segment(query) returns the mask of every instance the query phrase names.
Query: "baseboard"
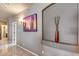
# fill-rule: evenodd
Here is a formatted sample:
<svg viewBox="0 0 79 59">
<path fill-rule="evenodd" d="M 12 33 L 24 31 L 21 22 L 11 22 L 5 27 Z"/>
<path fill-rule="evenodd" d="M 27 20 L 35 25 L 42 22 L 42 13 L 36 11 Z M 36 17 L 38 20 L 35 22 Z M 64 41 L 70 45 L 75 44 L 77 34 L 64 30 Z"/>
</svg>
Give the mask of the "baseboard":
<svg viewBox="0 0 79 59">
<path fill-rule="evenodd" d="M 22 49 L 31 53 L 36 56 L 40 56 L 39 55 L 23 47 L 17 44 L 18 47 L 22 48 Z"/>
</svg>

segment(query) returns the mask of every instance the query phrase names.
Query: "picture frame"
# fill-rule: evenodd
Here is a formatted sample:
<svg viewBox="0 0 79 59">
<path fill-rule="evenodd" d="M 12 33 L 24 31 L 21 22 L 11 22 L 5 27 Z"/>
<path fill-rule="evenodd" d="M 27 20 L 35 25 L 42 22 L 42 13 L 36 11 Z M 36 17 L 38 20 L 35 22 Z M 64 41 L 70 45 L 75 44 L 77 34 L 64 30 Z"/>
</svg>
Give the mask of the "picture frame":
<svg viewBox="0 0 79 59">
<path fill-rule="evenodd" d="M 77 34 L 76 32 L 76 37 L 77 39 L 75 41 L 76 43 L 75 44 L 67 42 L 63 41 L 65 42 L 61 41 L 61 40 L 59 37 L 62 35 L 58 35 L 57 37 L 58 39 L 59 38 L 58 41 L 57 43 L 55 39 L 56 37 L 54 34 L 54 36 L 52 35 L 54 38 L 55 36 L 54 40 L 52 40 L 54 39 L 50 40 L 46 38 L 45 37 L 45 33 L 44 35 L 45 31 L 44 33 L 45 29 L 45 28 L 44 24 L 45 26 L 44 20 L 46 20 L 45 15 L 47 14 L 44 15 L 45 10 L 47 13 L 47 9 L 53 6 L 55 7 L 56 3 L 52 3 L 50 4 L 43 9 L 42 12 L 42 40 L 45 41 L 55 43 L 59 44 L 72 45 L 78 45 L 78 38 Z M 76 22 L 78 22 L 78 19 L 76 19 Z M 78 25 L 77 23 L 77 27 L 78 29 Z M 54 32 L 55 35 L 57 33 Z M 54 19 L 53 16 L 52 19 Z M 58 33 L 60 34 L 59 31 Z M 50 12 L 50 11 L 49 10 L 49 12 Z M 78 12 L 78 11 L 77 10 L 77 12 Z M 77 15 L 77 17 L 78 17 L 78 16 Z M 49 18 L 48 17 L 48 19 L 49 19 Z M 61 30 L 60 29 L 60 31 L 61 31 Z M 78 32 L 78 31 L 77 30 L 77 32 Z"/>
<path fill-rule="evenodd" d="M 23 25 L 23 31 L 26 32 L 37 32 L 37 14 L 35 14 L 37 13 L 33 14 L 29 16 L 24 17 L 23 22 L 24 20 Z"/>
</svg>

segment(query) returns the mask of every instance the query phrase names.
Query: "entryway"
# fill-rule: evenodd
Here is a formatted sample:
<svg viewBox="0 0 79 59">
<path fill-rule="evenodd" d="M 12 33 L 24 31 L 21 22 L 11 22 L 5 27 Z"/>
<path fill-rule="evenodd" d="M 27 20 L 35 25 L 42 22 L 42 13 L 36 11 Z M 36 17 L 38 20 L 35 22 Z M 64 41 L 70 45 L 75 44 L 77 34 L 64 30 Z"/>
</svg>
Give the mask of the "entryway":
<svg viewBox="0 0 79 59">
<path fill-rule="evenodd" d="M 5 20 L 1 20 L 0 23 L 0 46 L 4 45 L 8 43 L 8 22 Z"/>
</svg>

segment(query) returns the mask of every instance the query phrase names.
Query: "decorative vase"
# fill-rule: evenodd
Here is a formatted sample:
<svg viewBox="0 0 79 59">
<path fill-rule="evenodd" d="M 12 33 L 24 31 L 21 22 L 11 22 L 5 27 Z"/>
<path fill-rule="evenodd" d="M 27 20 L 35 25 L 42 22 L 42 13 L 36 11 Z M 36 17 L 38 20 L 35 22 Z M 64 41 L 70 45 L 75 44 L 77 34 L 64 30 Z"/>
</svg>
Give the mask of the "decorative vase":
<svg viewBox="0 0 79 59">
<path fill-rule="evenodd" d="M 55 35 L 55 42 L 58 43 L 59 41 L 59 26 L 60 16 L 56 16 L 55 19 L 56 30 Z"/>
</svg>

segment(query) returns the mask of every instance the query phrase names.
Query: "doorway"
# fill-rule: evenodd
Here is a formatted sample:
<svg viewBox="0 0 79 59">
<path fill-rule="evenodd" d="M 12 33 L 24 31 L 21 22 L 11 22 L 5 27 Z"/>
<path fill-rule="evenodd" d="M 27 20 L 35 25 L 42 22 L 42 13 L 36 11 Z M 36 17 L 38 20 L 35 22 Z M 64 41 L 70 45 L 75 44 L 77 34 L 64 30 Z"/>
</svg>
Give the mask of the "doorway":
<svg viewBox="0 0 79 59">
<path fill-rule="evenodd" d="M 16 32 L 17 28 L 17 23 L 16 22 L 12 22 L 12 43 L 16 44 L 16 40 L 17 36 Z"/>
<path fill-rule="evenodd" d="M 8 42 L 8 22 L 4 20 L 0 20 L 0 46 L 3 45 L 7 44 Z"/>
</svg>

